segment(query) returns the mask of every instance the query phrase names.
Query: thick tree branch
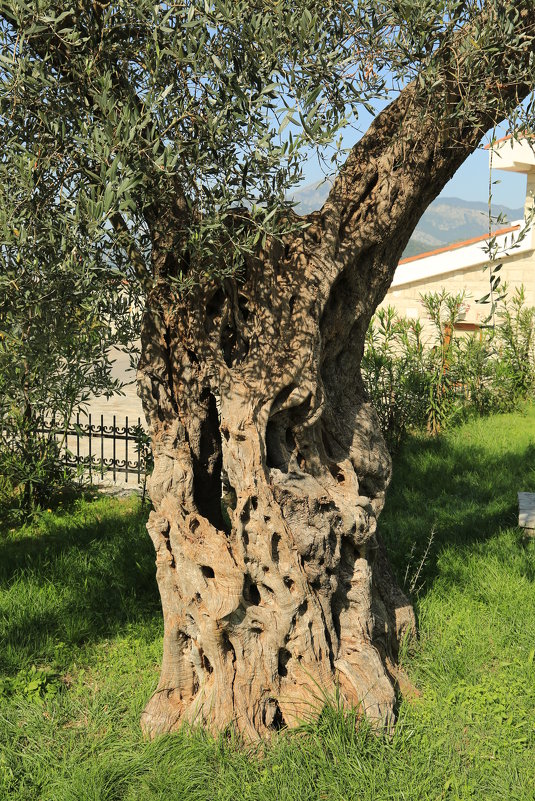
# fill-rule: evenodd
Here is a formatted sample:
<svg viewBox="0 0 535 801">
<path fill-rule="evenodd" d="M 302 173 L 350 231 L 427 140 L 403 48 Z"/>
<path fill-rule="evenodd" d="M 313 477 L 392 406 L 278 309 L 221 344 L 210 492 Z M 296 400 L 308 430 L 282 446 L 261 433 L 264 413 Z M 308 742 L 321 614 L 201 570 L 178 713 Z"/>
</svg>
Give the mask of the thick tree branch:
<svg viewBox="0 0 535 801">
<path fill-rule="evenodd" d="M 489 10 L 467 29 L 458 31 L 440 46 L 430 60 L 430 74 L 435 77 L 421 85 L 415 81 L 402 90 L 398 98 L 378 116 L 364 137 L 355 145 L 335 182 L 321 213 L 321 224 L 337 249 L 337 255 L 348 266 L 361 256 L 363 250 L 377 247 L 393 237 L 397 238 L 400 247 L 391 250 L 391 263 L 385 266 L 386 274 L 379 281 L 386 291 L 396 265 L 397 250 L 401 253 L 422 213 L 468 156 L 474 151 L 485 132 L 512 112 L 533 88 L 532 60 L 535 53 L 535 24 L 533 20 L 533 2 L 526 1 L 515 6 L 516 20 L 515 36 L 500 40 L 501 49 L 498 55 L 490 47 L 488 59 L 481 47 L 465 48 L 466 36 L 476 36 L 483 27 L 494 25 L 496 9 Z"/>
</svg>

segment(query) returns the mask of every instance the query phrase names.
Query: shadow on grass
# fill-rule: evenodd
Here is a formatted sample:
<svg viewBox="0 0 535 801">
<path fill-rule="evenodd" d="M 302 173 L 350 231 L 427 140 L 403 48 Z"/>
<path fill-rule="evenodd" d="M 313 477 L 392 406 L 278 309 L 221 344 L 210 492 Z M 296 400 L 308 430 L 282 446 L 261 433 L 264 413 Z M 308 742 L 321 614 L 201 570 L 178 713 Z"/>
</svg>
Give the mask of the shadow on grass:
<svg viewBox="0 0 535 801">
<path fill-rule="evenodd" d="M 11 673 L 31 661 L 51 659 L 58 641 L 72 654 L 84 643 L 91 643 L 111 637 L 129 624 L 146 624 L 156 631 L 162 617 L 155 578 L 154 553 L 139 505 L 102 499 L 73 505 L 62 514 L 45 515 L 38 531 L 0 535 L 0 554 L 0 668 Z M 535 489 L 535 448 L 529 427 L 534 428 L 535 413 L 529 416 L 504 437 L 507 418 L 493 418 L 483 430 L 467 426 L 437 440 L 418 436 L 408 441 L 394 462 L 394 477 L 379 525 L 401 584 L 414 546 L 414 554 L 409 573 L 417 568 L 433 530 L 434 542 L 418 581 L 427 591 L 438 574 L 438 555 L 446 548 L 471 549 L 497 535 L 501 528 L 517 525 L 517 491 Z"/>
<path fill-rule="evenodd" d="M 380 529 L 399 579 L 403 584 L 408 565 L 408 574 L 416 570 L 433 532 L 433 541 L 418 583 L 424 582 L 427 590 L 437 575 L 437 555 L 445 548 L 471 549 L 497 535 L 501 529 L 517 527 L 518 517 L 517 491 L 535 491 L 535 445 L 528 429 L 518 434 L 515 441 L 500 444 L 491 436 L 499 418 L 493 418 L 486 441 L 474 444 L 468 427 L 468 437 L 463 439 L 463 428 L 456 435 L 432 439 L 421 436 L 410 439 L 394 461 L 394 475 L 380 523 Z"/>
<path fill-rule="evenodd" d="M 159 599 L 155 578 L 154 551 L 145 528 L 146 513 L 136 504 L 101 499 L 92 503 L 84 502 L 66 510 L 64 514 L 45 516 L 39 525 L 39 529 L 28 534 L 2 535 L 0 542 L 0 639 L 5 643 L 0 652 L 0 668 L 6 672 L 16 671 L 26 662 L 50 658 L 59 642 L 68 651 L 88 642 L 94 642 L 112 636 L 128 624 L 160 620 Z"/>
</svg>

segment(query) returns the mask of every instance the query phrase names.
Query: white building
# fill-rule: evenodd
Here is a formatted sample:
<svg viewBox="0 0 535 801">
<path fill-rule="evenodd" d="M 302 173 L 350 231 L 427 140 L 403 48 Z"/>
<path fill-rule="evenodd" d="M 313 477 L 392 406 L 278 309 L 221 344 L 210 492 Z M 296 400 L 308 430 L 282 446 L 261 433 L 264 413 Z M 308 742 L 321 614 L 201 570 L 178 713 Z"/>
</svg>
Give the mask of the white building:
<svg viewBox="0 0 535 801">
<path fill-rule="evenodd" d="M 394 306 L 400 315 L 412 318 L 425 317 L 419 297 L 421 293 L 438 292 L 445 288 L 451 295 L 464 290 L 467 294 L 465 329 L 474 329 L 488 316 L 488 307 L 475 302 L 489 293 L 489 269 L 484 269 L 489 262 L 488 246 L 489 236 L 485 235 L 401 260 L 388 293 L 382 305 Z M 503 264 L 500 273 L 502 283 L 507 282 L 510 291 L 521 285 L 525 287 L 526 303 L 535 307 L 535 242 L 534 225 L 531 216 L 535 193 L 535 142 L 527 139 L 519 141 L 507 137 L 493 144 L 492 165 L 495 169 L 527 174 L 527 186 L 523 219 L 515 221 L 493 232 L 497 247 L 497 263 Z"/>
</svg>

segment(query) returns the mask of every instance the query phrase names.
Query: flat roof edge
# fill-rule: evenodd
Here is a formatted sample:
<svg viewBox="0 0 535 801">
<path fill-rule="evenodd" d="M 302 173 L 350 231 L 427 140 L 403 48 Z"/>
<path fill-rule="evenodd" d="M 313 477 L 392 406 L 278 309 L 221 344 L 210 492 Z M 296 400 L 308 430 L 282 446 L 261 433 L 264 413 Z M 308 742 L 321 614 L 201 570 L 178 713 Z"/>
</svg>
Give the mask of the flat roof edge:
<svg viewBox="0 0 535 801">
<path fill-rule="evenodd" d="M 390 289 L 396 288 L 408 284 L 430 279 L 437 276 L 483 265 L 488 261 L 488 256 L 480 245 L 489 241 L 489 234 L 451 245 L 399 261 Z M 529 230 L 522 241 L 515 246 L 514 240 L 507 246 L 507 235 L 521 230 L 524 223 L 521 219 L 507 227 L 493 232 L 492 236 L 504 240 L 498 244 L 506 248 L 500 258 L 509 258 L 514 255 L 535 249 L 532 240 L 533 233 Z"/>
</svg>

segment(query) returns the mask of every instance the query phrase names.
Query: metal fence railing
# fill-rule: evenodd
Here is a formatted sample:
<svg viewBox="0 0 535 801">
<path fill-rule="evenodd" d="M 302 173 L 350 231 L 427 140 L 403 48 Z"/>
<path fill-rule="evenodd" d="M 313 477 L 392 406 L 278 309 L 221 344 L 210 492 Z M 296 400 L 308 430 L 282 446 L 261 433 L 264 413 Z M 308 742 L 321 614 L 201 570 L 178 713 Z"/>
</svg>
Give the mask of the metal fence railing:
<svg viewBox="0 0 535 801">
<path fill-rule="evenodd" d="M 111 423 L 104 423 L 104 415 L 89 415 L 83 419 L 77 414 L 75 423 L 71 420 L 67 429 L 57 426 L 54 420 L 43 422 L 39 432 L 48 437 L 53 437 L 61 446 L 62 457 L 66 466 L 83 469 L 92 482 L 99 479 L 110 478 L 117 483 L 119 476 L 126 484 L 130 481 L 139 485 L 144 483 L 146 474 L 152 466 L 152 457 L 149 438 L 140 418 L 133 425 L 126 416 L 124 424 L 118 424 L 114 414 Z"/>
</svg>

